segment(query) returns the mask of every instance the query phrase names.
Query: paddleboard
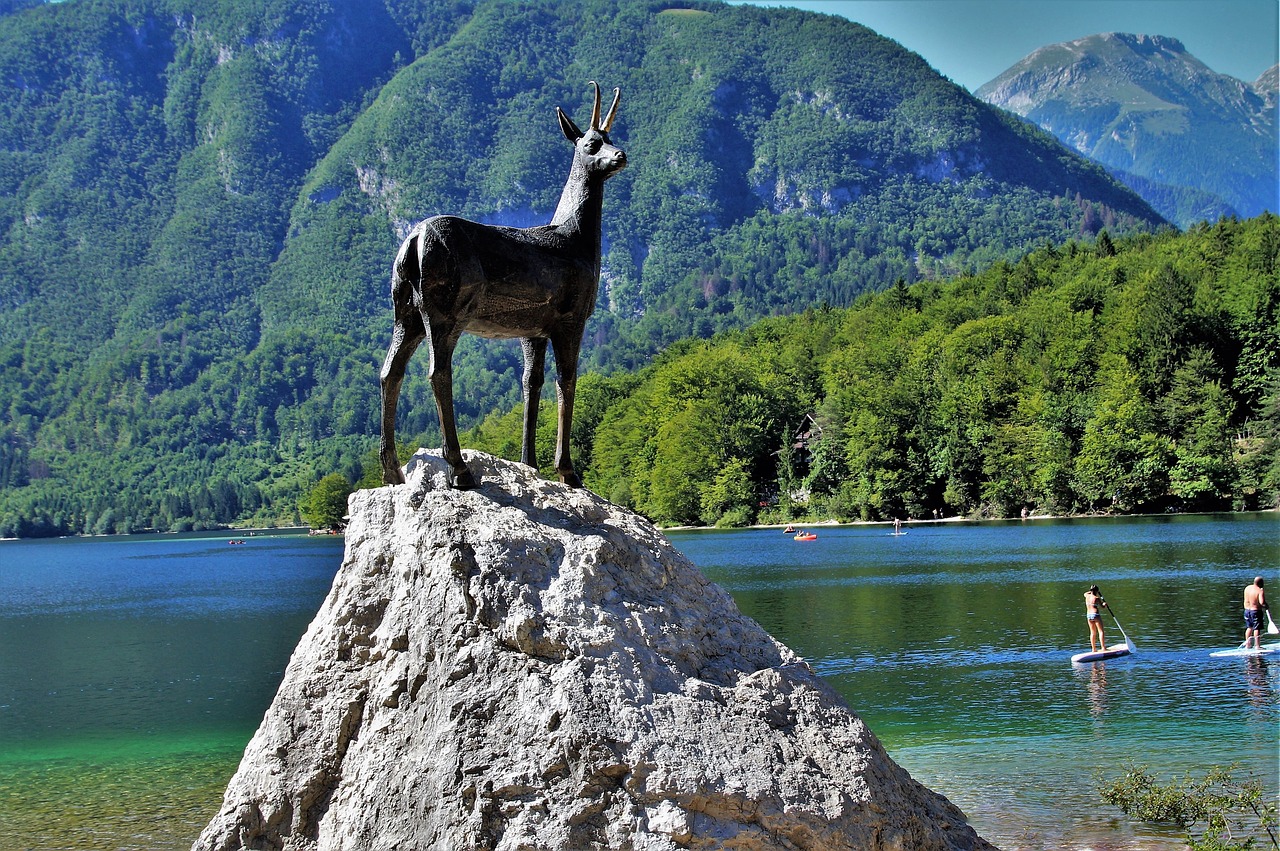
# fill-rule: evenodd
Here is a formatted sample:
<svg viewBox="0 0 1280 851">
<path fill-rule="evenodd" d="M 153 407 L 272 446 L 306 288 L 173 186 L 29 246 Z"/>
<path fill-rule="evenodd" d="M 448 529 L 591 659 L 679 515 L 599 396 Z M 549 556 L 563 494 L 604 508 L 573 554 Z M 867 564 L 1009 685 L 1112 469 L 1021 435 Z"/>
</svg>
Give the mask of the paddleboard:
<svg viewBox="0 0 1280 851">
<path fill-rule="evenodd" d="M 894 532 L 886 533 L 890 536 L 903 536 L 908 533 L 905 531 L 901 531 L 899 532 Z"/>
<path fill-rule="evenodd" d="M 1280 643 L 1265 644 L 1258 648 L 1252 648 L 1247 649 L 1240 647 L 1212 652 L 1208 655 L 1212 657 L 1228 657 L 1265 655 L 1273 653 L 1280 652 Z"/>
<path fill-rule="evenodd" d="M 1109 646 L 1106 650 L 1100 651 L 1086 652 L 1073 655 L 1071 658 L 1072 663 L 1084 663 L 1122 657 L 1130 654 L 1128 647 L 1123 644 Z"/>
</svg>

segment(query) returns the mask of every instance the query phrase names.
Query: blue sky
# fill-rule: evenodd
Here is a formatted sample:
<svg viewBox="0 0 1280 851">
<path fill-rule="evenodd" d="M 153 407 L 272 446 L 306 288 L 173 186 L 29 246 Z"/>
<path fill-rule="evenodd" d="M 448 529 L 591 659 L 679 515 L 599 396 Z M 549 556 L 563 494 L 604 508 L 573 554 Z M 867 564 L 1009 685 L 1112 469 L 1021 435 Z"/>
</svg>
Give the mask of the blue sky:
<svg viewBox="0 0 1280 851">
<path fill-rule="evenodd" d="M 950 80 L 973 91 L 1039 47 L 1105 32 L 1124 32 L 1175 37 L 1182 42 L 1190 53 L 1215 71 L 1251 82 L 1277 62 L 1280 42 L 1280 4 L 1275 0 L 746 0 L 760 5 L 787 6 L 843 16 L 862 24 L 916 52 Z"/>
</svg>

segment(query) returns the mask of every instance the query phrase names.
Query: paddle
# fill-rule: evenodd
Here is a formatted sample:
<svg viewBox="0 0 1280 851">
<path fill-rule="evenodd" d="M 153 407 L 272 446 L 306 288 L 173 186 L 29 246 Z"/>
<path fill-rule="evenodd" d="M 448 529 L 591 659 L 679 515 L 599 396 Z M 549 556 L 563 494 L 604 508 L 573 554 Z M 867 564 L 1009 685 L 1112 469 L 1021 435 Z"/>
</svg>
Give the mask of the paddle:
<svg viewBox="0 0 1280 851">
<path fill-rule="evenodd" d="M 1130 653 L 1136 653 L 1137 651 L 1135 644 L 1128 637 L 1110 605 L 1106 605 L 1107 610 L 1111 613 L 1114 621 L 1124 637 L 1126 646 Z"/>
</svg>

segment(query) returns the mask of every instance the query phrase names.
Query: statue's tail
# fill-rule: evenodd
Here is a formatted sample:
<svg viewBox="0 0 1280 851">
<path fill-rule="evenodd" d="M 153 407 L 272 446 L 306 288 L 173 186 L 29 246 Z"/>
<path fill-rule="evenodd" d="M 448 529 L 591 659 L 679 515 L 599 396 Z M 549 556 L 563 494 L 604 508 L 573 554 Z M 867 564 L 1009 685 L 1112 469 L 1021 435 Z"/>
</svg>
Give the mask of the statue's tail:
<svg viewBox="0 0 1280 851">
<path fill-rule="evenodd" d="M 411 305 L 413 292 L 420 276 L 419 243 L 422 237 L 421 229 L 416 227 L 402 243 L 393 264 L 391 279 L 391 293 L 393 304 L 398 307 Z"/>
</svg>

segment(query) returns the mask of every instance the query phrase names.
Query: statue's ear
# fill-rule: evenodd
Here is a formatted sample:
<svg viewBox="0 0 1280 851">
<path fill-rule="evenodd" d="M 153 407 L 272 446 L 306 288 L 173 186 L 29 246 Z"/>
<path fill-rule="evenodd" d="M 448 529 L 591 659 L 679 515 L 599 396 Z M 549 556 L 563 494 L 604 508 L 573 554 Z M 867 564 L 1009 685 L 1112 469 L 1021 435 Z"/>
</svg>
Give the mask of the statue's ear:
<svg viewBox="0 0 1280 851">
<path fill-rule="evenodd" d="M 576 143 L 584 134 L 561 108 L 557 107 L 556 109 L 562 131 L 567 139 L 572 143 Z"/>
</svg>

